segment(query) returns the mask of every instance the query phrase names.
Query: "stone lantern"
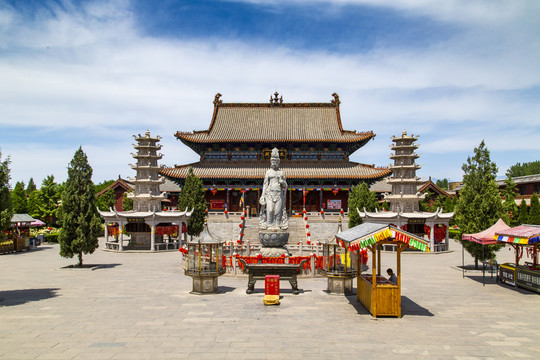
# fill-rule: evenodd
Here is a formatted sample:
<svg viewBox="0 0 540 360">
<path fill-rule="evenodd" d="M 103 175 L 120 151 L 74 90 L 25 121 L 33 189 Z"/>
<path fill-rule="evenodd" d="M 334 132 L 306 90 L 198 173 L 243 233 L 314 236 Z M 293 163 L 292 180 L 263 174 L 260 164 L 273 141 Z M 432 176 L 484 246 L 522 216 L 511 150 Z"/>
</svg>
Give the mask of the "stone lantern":
<svg viewBox="0 0 540 360">
<path fill-rule="evenodd" d="M 340 243 L 334 237 L 323 244 L 323 264 L 322 271 L 328 281 L 327 290 L 328 294 L 350 295 L 353 294 L 353 280 L 357 275 L 357 261 L 358 253 L 350 252 L 347 247 L 342 247 Z M 341 219 L 338 228 L 338 233 L 341 232 Z"/>
<path fill-rule="evenodd" d="M 189 276 L 193 278 L 193 283 L 192 294 L 210 294 L 218 292 L 218 277 L 226 272 L 223 260 L 223 242 L 213 237 L 208 230 L 208 226 L 205 219 L 203 234 L 200 238 L 187 242 L 188 251 L 187 262 L 185 269 L 185 275 Z"/>
</svg>

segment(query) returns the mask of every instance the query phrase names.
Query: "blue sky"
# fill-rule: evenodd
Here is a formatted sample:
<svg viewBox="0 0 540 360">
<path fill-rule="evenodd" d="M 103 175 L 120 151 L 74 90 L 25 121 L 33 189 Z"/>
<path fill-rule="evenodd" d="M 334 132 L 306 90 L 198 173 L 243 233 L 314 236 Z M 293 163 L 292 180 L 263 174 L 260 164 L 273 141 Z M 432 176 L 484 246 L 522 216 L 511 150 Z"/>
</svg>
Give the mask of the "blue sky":
<svg viewBox="0 0 540 360">
<path fill-rule="evenodd" d="M 220 91 L 224 102 L 265 102 L 274 91 L 279 91 L 287 102 L 329 102 L 334 91 L 340 95 L 343 128 L 360 131 L 373 130 L 378 136 L 353 155 L 351 161 L 388 166 L 390 137 L 405 130 L 420 136 L 420 177 L 462 179 L 461 166 L 484 138 L 502 178 L 509 165 L 540 159 L 540 1 L 530 0 L 445 0 L 311 0 L 165 1 L 126 0 L 96 1 L 0 0 L 0 149 L 3 158 L 11 156 L 12 183 L 33 177 L 38 185 L 50 173 L 59 181 L 66 180 L 66 167 L 79 145 L 88 154 L 96 182 L 135 175 L 130 167 L 133 135 L 148 130 L 163 137 L 163 164 L 170 166 L 199 160 L 196 154 L 173 137 L 174 132 L 206 129 L 211 119 L 213 96 Z"/>
</svg>

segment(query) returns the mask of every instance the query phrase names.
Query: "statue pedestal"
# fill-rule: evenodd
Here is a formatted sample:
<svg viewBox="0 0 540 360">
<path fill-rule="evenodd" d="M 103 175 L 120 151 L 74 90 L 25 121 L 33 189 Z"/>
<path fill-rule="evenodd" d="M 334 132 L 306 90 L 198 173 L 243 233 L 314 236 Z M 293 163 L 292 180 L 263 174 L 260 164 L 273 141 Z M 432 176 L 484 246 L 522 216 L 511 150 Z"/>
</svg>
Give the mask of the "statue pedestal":
<svg viewBox="0 0 540 360">
<path fill-rule="evenodd" d="M 261 254 L 264 257 L 279 257 L 283 255 L 289 256 L 289 253 L 285 246 L 288 242 L 289 236 L 289 232 L 284 231 L 278 229 L 274 230 L 268 229 L 270 230 L 261 230 L 259 233 L 259 240 L 262 245 Z"/>
</svg>

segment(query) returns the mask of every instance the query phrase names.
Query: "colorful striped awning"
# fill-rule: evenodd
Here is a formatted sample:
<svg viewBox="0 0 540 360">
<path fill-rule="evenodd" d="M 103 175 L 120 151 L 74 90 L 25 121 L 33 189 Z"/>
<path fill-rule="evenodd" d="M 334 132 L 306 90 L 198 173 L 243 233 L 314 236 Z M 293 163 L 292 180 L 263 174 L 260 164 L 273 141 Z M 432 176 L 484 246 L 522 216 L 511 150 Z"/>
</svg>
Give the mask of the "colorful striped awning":
<svg viewBox="0 0 540 360">
<path fill-rule="evenodd" d="M 370 245 L 389 239 L 393 239 L 406 244 L 410 247 L 425 252 L 430 252 L 429 243 L 425 240 L 413 234 L 397 228 L 391 225 L 379 224 L 365 222 L 353 228 L 342 232 L 336 235 L 336 240 L 339 245 L 352 251 L 354 251 L 365 248 Z"/>
<path fill-rule="evenodd" d="M 495 233 L 494 239 L 500 242 L 523 245 L 530 245 L 540 243 L 540 226 L 522 225 L 503 231 Z"/>
</svg>

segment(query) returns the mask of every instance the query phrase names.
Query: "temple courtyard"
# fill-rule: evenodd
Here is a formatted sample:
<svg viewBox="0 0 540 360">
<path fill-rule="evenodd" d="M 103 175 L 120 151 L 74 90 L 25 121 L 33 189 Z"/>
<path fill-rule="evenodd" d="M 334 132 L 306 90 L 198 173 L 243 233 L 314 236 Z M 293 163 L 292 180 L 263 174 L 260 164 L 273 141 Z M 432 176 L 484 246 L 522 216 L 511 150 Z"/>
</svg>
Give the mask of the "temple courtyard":
<svg viewBox="0 0 540 360">
<path fill-rule="evenodd" d="M 540 358 L 540 297 L 535 293 L 495 283 L 488 275 L 483 287 L 481 271 L 469 271 L 462 279 L 460 245 L 450 240 L 450 252 L 437 254 L 405 252 L 402 257 L 402 318 L 373 318 L 353 296 L 346 297 L 325 294 L 326 278 L 299 278 L 300 295 L 292 295 L 288 281 L 281 281 L 281 306 L 263 306 L 264 282 L 258 281 L 253 294 L 246 295 L 247 276 L 222 276 L 219 280 L 220 294 L 200 296 L 190 294 L 191 278 L 184 276 L 178 252 L 145 253 L 104 251 L 104 238 L 95 254 L 83 256 L 85 263 L 96 265 L 93 270 L 64 268 L 77 261 L 59 257 L 57 244 L 46 244 L 33 251 L 0 256 L 2 275 L 0 279 L 0 359 L 238 359 L 388 359 L 479 359 Z M 383 253 L 383 269 L 395 266 L 395 254 Z M 512 261 L 514 253 L 505 248 L 498 253 L 499 262 Z M 472 259 L 465 253 L 465 264 L 472 264 Z"/>
</svg>

